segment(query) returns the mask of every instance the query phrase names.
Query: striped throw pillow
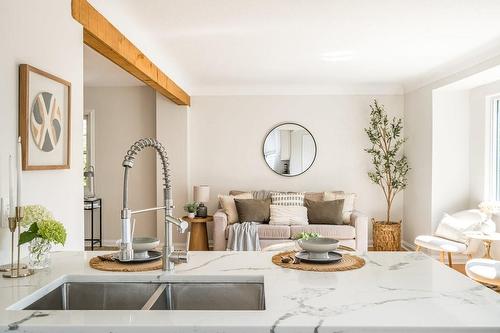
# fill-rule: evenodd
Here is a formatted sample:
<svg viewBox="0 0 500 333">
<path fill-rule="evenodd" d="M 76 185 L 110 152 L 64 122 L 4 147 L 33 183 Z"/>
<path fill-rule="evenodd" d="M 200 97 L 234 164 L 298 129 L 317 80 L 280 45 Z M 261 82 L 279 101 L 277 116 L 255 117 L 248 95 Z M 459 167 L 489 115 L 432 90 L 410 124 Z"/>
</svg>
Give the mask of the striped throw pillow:
<svg viewBox="0 0 500 333">
<path fill-rule="evenodd" d="M 274 205 L 287 206 L 304 206 L 304 192 L 272 192 L 271 195 L 272 204 Z"/>
<path fill-rule="evenodd" d="M 270 218 L 269 225 L 308 225 L 308 209 L 304 206 L 290 206 L 270 205 Z"/>
</svg>

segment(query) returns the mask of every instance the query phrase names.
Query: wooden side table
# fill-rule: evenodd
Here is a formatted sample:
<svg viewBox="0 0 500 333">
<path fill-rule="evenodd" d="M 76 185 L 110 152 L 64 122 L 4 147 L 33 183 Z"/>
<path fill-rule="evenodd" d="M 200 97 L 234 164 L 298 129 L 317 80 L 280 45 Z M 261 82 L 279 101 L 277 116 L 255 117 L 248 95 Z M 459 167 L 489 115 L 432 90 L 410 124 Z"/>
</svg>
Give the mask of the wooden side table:
<svg viewBox="0 0 500 333">
<path fill-rule="evenodd" d="M 186 216 L 182 218 L 189 222 L 191 231 L 190 240 L 189 251 L 208 251 L 209 249 L 208 242 L 207 227 L 206 223 L 213 221 L 213 216 L 208 216 L 204 218 L 202 217 L 196 217 L 191 219 Z"/>
</svg>

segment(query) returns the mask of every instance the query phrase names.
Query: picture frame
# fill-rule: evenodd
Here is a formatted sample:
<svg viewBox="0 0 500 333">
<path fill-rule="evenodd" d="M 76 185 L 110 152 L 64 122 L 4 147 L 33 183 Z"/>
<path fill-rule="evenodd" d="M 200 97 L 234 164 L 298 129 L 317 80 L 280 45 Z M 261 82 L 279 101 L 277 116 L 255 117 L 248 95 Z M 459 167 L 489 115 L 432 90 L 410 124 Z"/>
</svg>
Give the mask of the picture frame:
<svg viewBox="0 0 500 333">
<path fill-rule="evenodd" d="M 19 135 L 21 139 L 22 151 L 22 169 L 26 171 L 36 170 L 70 169 L 71 145 L 71 83 L 56 76 L 26 64 L 20 64 L 19 69 Z"/>
</svg>

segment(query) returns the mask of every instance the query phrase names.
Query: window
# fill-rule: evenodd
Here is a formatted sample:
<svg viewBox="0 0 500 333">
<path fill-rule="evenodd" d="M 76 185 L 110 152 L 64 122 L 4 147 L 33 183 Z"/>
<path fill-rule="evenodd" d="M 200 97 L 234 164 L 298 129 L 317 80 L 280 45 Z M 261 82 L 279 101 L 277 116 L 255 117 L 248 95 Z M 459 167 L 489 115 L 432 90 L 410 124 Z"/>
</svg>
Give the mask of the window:
<svg viewBox="0 0 500 333">
<path fill-rule="evenodd" d="M 491 199 L 496 201 L 500 201 L 500 96 L 499 96 L 492 99 L 491 128 L 491 149 L 490 178 L 489 185 L 490 189 L 489 192 Z"/>
<path fill-rule="evenodd" d="M 89 123 L 88 119 L 88 115 L 84 115 L 83 122 L 83 164 L 84 171 L 88 167 L 90 163 L 89 160 L 88 147 L 89 149 L 88 138 L 89 140 L 88 129 L 88 123 Z"/>
</svg>

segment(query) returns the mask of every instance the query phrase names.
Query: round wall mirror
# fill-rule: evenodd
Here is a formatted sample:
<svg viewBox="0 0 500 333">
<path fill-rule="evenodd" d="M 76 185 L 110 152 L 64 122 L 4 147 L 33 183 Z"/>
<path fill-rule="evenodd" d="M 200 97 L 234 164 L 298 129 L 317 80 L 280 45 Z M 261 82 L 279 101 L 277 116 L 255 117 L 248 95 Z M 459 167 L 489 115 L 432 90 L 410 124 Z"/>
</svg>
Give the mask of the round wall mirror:
<svg viewBox="0 0 500 333">
<path fill-rule="evenodd" d="M 276 173 L 283 176 L 296 176 L 302 174 L 310 168 L 316 157 L 316 143 L 312 135 L 307 129 L 300 125 L 295 123 L 284 123 L 273 128 L 266 136 L 263 146 L 263 152 L 264 158 L 268 166 Z"/>
</svg>

